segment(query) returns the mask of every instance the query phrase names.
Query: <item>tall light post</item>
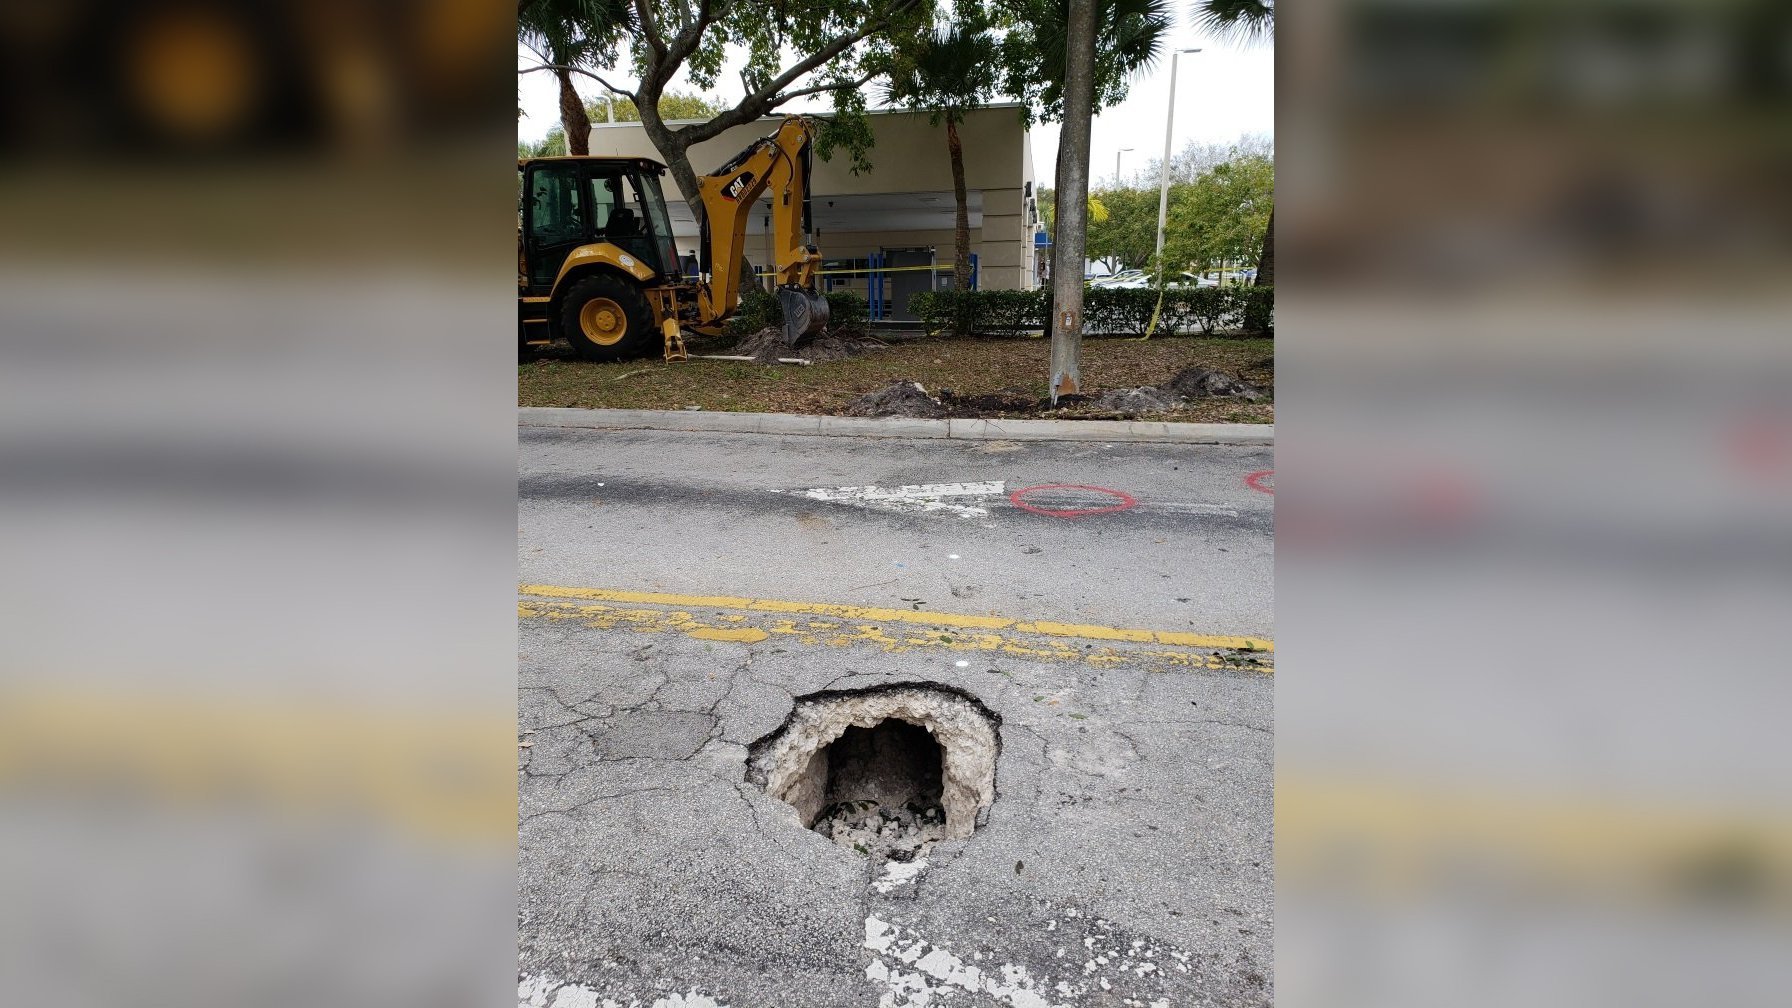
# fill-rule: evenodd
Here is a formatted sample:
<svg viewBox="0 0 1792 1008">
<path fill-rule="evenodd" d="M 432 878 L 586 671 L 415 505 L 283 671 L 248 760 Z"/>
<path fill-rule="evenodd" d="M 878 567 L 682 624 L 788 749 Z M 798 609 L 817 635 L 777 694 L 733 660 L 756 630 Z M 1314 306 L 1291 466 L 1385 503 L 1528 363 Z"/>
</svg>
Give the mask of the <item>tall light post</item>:
<svg viewBox="0 0 1792 1008">
<path fill-rule="evenodd" d="M 1121 154 L 1128 152 L 1132 152 L 1136 148 L 1122 148 L 1117 151 L 1116 156 L 1115 190 L 1122 188 L 1121 175 Z"/>
<path fill-rule="evenodd" d="M 1163 254 L 1167 217 L 1168 170 L 1170 161 L 1177 74 L 1180 54 L 1201 52 L 1200 48 L 1180 49 L 1173 55 L 1169 94 L 1169 106 L 1167 114 L 1163 159 L 1160 165 L 1160 200 L 1156 238 L 1157 286 L 1161 289 L 1163 281 Z"/>
</svg>

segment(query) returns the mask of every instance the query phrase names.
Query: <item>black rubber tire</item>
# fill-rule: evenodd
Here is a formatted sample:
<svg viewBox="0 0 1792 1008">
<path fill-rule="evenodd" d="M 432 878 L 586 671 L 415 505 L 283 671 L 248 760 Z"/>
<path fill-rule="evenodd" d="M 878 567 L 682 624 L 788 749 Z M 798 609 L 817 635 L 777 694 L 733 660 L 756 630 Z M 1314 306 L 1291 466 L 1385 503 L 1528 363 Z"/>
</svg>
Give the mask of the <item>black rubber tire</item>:
<svg viewBox="0 0 1792 1008">
<path fill-rule="evenodd" d="M 555 318 L 558 330 L 581 358 L 594 361 L 612 361 L 643 357 L 662 352 L 662 340 L 653 322 L 653 313 L 641 288 L 632 281 L 610 273 L 596 273 L 577 280 L 566 291 L 556 309 Z M 601 298 L 612 302 L 620 309 L 626 321 L 626 333 L 616 342 L 607 344 L 595 341 L 587 335 L 581 323 L 581 313 L 589 302 Z"/>
</svg>

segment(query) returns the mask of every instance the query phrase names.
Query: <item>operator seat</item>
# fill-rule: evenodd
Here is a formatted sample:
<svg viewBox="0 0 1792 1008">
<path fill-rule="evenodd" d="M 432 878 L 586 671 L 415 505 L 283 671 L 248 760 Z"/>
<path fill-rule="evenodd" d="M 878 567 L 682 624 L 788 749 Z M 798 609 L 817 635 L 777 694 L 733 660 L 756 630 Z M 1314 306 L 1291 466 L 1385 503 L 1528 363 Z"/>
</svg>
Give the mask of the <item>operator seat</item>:
<svg viewBox="0 0 1792 1008">
<path fill-rule="evenodd" d="M 616 208 L 611 215 L 604 232 L 607 236 L 616 237 L 635 237 L 641 234 L 641 225 L 638 216 L 627 206 Z"/>
</svg>

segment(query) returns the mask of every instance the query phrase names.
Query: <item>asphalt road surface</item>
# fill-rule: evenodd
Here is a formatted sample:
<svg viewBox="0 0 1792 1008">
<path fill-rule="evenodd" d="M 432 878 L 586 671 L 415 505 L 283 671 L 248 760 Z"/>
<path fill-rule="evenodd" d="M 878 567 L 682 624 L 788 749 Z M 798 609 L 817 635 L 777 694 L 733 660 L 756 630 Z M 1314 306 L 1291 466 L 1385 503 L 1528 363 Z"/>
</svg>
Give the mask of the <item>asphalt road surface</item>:
<svg viewBox="0 0 1792 1008">
<path fill-rule="evenodd" d="M 1272 457 L 1260 447 L 982 442 L 521 428 L 520 432 L 519 1003 L 546 1008 L 770 1006 L 1106 1006 L 1259 1005 L 1272 1001 Z M 783 726 L 799 697 L 897 683 L 930 683 L 971 694 L 1000 719 L 995 799 L 972 837 L 938 843 L 921 862 L 893 869 L 803 828 L 794 810 L 746 780 L 747 747 Z"/>
</svg>

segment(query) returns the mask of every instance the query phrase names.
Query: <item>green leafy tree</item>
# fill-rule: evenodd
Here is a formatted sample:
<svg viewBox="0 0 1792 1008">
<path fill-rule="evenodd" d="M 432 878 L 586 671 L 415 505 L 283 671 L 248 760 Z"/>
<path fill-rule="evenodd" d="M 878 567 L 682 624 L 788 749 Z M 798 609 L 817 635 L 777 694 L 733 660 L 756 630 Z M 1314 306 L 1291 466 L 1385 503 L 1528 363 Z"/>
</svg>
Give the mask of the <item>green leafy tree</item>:
<svg viewBox="0 0 1792 1008">
<path fill-rule="evenodd" d="M 708 119 L 723 112 L 725 107 L 694 92 L 669 91 L 660 98 L 659 109 L 662 120 L 667 121 Z M 640 122 L 640 113 L 631 99 L 611 97 L 607 109 L 604 102 L 587 102 L 587 111 L 594 121 L 608 117 L 617 122 Z"/>
<path fill-rule="evenodd" d="M 533 142 L 522 141 L 518 145 L 518 159 L 541 157 L 563 156 L 568 153 L 567 137 L 562 127 L 556 124 L 543 139 Z"/>
<path fill-rule="evenodd" d="M 1167 267 L 1200 271 L 1216 268 L 1222 262 L 1257 262 L 1263 255 L 1274 199 L 1274 162 L 1262 156 L 1246 156 L 1217 166 L 1192 183 L 1174 188 L 1168 217 L 1164 255 Z"/>
<path fill-rule="evenodd" d="M 893 60 L 886 93 L 889 101 L 928 111 L 934 127 L 943 123 L 954 188 L 955 212 L 954 288 L 968 290 L 970 279 L 970 236 L 968 202 L 960 127 L 966 115 L 996 96 L 1001 82 L 998 62 L 1000 43 L 981 18 L 981 7 L 968 5 L 967 19 L 950 22 L 931 35 L 922 35 L 900 44 Z"/>
<path fill-rule="evenodd" d="M 1102 218 L 1091 217 L 1088 230 L 1087 253 L 1090 258 L 1115 260 L 1124 268 L 1141 268 L 1148 264 L 1155 252 L 1155 233 L 1157 209 L 1157 194 L 1153 191 L 1138 189 L 1117 189 L 1101 193 L 1098 198 L 1107 213 Z"/>
<path fill-rule="evenodd" d="M 1041 218 L 1050 233 L 1055 231 L 1056 216 L 1055 207 L 1055 191 L 1049 187 L 1042 187 L 1036 191 Z M 1088 197 L 1087 205 L 1089 223 L 1101 223 L 1107 221 L 1109 217 L 1108 209 L 1100 198 L 1092 194 Z"/>
<path fill-rule="evenodd" d="M 601 73 L 584 66 L 571 69 L 594 80 L 613 96 L 629 99 L 640 112 L 644 132 L 665 161 L 678 188 L 695 212 L 701 214 L 697 176 L 689 161 L 689 148 L 805 97 L 831 95 L 835 115 L 824 123 L 818 147 L 823 156 L 840 147 L 850 152 L 855 169 L 869 167 L 864 155 L 872 144 L 863 88 L 890 68 L 891 40 L 930 28 L 938 0 L 782 0 L 774 6 L 730 0 L 631 0 L 631 20 L 618 45 L 598 62 L 621 70 Z M 676 76 L 684 73 L 699 90 L 715 92 L 729 51 L 746 55 L 740 77 L 742 97 L 733 105 L 701 121 L 671 126 L 659 104 Z M 558 69 L 558 65 L 545 63 L 536 69 Z"/>
<path fill-rule="evenodd" d="M 1275 22 L 1275 0 L 1196 0 L 1193 10 L 1195 22 L 1212 34 L 1245 45 L 1266 44 L 1273 41 Z M 1262 244 L 1255 281 L 1258 285 L 1272 285 L 1274 281 L 1274 246 L 1273 229 L 1274 217 L 1272 208 L 1266 227 L 1266 238 Z"/>
<path fill-rule="evenodd" d="M 626 0 L 519 0 L 517 32 L 518 42 L 533 51 L 543 65 L 522 72 L 544 69 L 553 73 L 558 82 L 561 123 L 570 153 L 589 154 L 590 119 L 585 104 L 574 85 L 573 78 L 608 52 L 629 24 L 630 12 Z"/>
</svg>

